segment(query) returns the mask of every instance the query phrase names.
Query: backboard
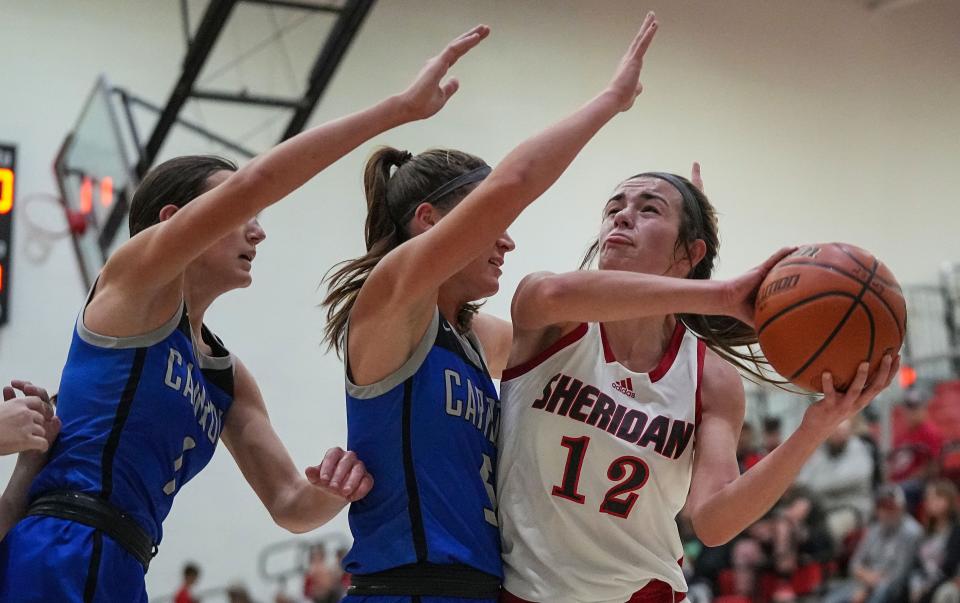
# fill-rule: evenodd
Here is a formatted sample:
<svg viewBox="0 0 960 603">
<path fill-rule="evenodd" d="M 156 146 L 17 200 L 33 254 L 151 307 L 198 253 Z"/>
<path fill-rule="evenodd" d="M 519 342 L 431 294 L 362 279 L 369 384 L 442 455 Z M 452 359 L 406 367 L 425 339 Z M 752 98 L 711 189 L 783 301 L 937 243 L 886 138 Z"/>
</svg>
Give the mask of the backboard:
<svg viewBox="0 0 960 603">
<path fill-rule="evenodd" d="M 86 100 L 75 126 L 65 139 L 54 162 L 54 173 L 73 236 L 74 245 L 83 279 L 88 287 L 99 272 L 120 234 L 125 238 L 124 222 L 130 197 L 136 184 L 135 172 L 119 117 L 120 106 L 107 79 L 100 75 Z"/>
</svg>

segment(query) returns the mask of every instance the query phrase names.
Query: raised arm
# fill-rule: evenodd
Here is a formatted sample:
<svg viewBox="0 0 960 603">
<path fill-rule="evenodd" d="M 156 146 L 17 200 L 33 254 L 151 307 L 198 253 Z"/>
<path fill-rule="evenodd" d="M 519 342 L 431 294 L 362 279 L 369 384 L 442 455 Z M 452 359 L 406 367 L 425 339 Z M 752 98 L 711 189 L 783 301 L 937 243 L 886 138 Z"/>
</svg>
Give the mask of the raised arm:
<svg viewBox="0 0 960 603">
<path fill-rule="evenodd" d="M 597 96 L 573 114 L 521 144 L 508 154 L 492 173 L 447 216 L 423 234 L 409 240 L 386 256 L 372 272 L 357 302 L 359 308 L 365 297 L 376 299 L 391 298 L 392 308 L 399 312 L 412 306 L 435 304 L 436 292 L 442 283 L 462 269 L 495 242 L 524 209 L 552 185 L 591 138 L 618 113 L 629 109 L 642 89 L 639 79 L 644 56 L 659 26 L 653 14 L 649 13 L 624 57 L 611 83 Z"/>
<path fill-rule="evenodd" d="M 579 271 L 558 274 L 543 272 L 527 276 L 518 287 L 512 303 L 512 315 L 515 328 L 520 331 L 535 331 L 553 325 L 575 322 L 603 322 L 680 313 L 731 316 L 752 325 L 755 292 L 771 268 L 796 248 L 782 248 L 762 264 L 736 278 L 726 281 L 679 278 L 619 270 Z"/>
<path fill-rule="evenodd" d="M 301 475 L 283 444 L 272 427 L 263 398 L 255 381 L 247 368 L 237 359 L 235 373 L 235 396 L 221 437 L 245 478 L 277 524 L 291 532 L 302 533 L 319 527 L 337 515 L 345 505 L 366 495 L 373 486 L 373 479 L 353 453 L 336 448 L 328 451 L 322 464 L 317 467 L 310 467 Z"/>
<path fill-rule="evenodd" d="M 460 84 L 454 79 L 442 84 L 448 69 L 462 56 L 489 34 L 489 27 L 477 26 L 450 43 L 442 53 L 429 61 L 408 89 L 369 108 L 311 129 L 292 138 L 251 161 L 218 186 L 194 200 L 165 221 L 140 233 L 118 249 L 106 265 L 104 275 L 126 281 L 136 289 L 161 289 L 180 275 L 189 263 L 220 238 L 244 224 L 263 209 L 285 197 L 315 175 L 372 137 L 401 124 L 429 117 L 441 109 Z"/>
<path fill-rule="evenodd" d="M 808 408 L 798 429 L 784 442 L 743 475 L 739 475 L 735 456 L 736 444 L 743 421 L 745 403 L 742 383 L 736 371 L 714 354 L 708 354 L 705 360 L 702 390 L 703 411 L 698 430 L 691 490 L 687 502 L 687 509 L 697 536 L 708 546 L 718 546 L 728 541 L 757 520 L 772 507 L 794 481 L 802 466 L 817 447 L 822 444 L 839 423 L 857 413 L 890 384 L 897 371 L 899 361 L 886 355 L 872 385 L 867 386 L 868 364 L 862 364 L 854 381 L 846 393 L 834 392 L 829 372 L 823 377 L 825 397 Z"/>
</svg>

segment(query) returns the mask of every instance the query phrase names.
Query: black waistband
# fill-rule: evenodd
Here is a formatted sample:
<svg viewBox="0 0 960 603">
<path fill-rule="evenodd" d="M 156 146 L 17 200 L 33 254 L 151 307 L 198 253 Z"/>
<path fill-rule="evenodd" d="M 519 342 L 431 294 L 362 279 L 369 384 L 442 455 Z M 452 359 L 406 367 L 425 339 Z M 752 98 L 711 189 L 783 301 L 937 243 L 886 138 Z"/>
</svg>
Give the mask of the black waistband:
<svg viewBox="0 0 960 603">
<path fill-rule="evenodd" d="M 44 494 L 35 499 L 26 512 L 28 516 L 48 516 L 72 521 L 95 528 L 113 539 L 142 564 L 146 573 L 152 558 L 156 555 L 157 548 L 148 533 L 128 514 L 120 511 L 101 498 L 86 493 L 74 491 L 58 491 Z"/>
<path fill-rule="evenodd" d="M 465 565 L 415 564 L 396 568 L 379 573 L 362 575 L 352 575 L 348 594 L 362 596 L 419 596 L 487 599 L 498 599 L 500 592 L 500 578 Z"/>
</svg>

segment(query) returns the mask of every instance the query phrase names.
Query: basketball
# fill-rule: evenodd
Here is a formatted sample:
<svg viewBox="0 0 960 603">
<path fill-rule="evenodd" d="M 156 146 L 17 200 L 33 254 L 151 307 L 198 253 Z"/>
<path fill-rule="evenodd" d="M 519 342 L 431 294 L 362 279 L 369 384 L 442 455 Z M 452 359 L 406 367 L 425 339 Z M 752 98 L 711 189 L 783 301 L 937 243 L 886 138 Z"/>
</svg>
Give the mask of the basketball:
<svg viewBox="0 0 960 603">
<path fill-rule="evenodd" d="M 901 288 L 891 271 L 868 251 L 845 243 L 823 243 L 803 246 L 779 262 L 769 273 L 761 285 L 757 296 L 755 322 L 762 351 L 774 369 L 793 384 L 807 390 L 822 392 L 822 374 L 828 371 L 832 374 L 835 389 L 844 391 L 854 379 L 859 363 L 870 362 L 870 377 L 874 375 L 885 354 L 898 352 L 903 342 L 906 326 L 906 305 Z"/>
</svg>

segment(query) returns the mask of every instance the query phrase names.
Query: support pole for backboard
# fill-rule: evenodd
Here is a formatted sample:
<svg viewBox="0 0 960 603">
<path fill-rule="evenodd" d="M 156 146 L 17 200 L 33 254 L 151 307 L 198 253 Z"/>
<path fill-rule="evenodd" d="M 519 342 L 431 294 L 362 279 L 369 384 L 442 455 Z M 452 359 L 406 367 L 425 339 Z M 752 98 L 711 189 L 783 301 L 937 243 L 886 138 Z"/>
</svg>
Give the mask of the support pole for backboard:
<svg viewBox="0 0 960 603">
<path fill-rule="evenodd" d="M 308 89 L 280 139 L 285 140 L 302 131 L 323 93 L 326 89 L 351 42 L 359 30 L 366 16 L 376 0 L 348 0 L 328 37 L 320 54 L 311 70 Z"/>
<path fill-rule="evenodd" d="M 184 61 L 182 73 L 169 98 L 139 159 L 136 169 L 138 177 L 142 178 L 152 165 L 158 154 L 183 105 L 189 98 L 195 82 L 220 33 L 228 20 L 237 0 L 211 0 L 193 38 Z"/>
</svg>

